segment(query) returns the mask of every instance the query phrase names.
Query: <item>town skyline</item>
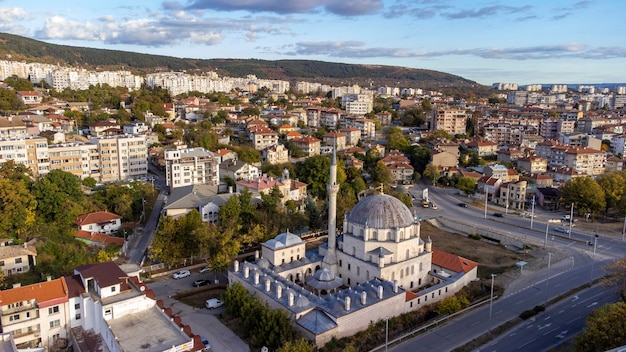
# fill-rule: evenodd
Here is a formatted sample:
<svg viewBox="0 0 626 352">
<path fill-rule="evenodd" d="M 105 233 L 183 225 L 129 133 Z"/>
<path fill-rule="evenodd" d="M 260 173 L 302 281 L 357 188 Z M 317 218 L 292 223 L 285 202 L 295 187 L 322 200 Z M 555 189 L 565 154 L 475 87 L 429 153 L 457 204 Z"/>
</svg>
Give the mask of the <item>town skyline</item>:
<svg viewBox="0 0 626 352">
<path fill-rule="evenodd" d="M 485 85 L 497 82 L 513 82 L 521 84 L 589 84 L 626 82 L 626 49 L 617 29 L 625 27 L 619 17 L 626 5 L 613 0 L 581 1 L 573 4 L 567 1 L 553 1 L 547 4 L 529 0 L 512 6 L 502 1 L 472 3 L 461 1 L 422 1 L 406 3 L 383 0 L 358 0 L 347 2 L 332 0 L 293 1 L 286 4 L 268 0 L 258 1 L 149 1 L 140 5 L 131 5 L 115 0 L 103 4 L 35 1 L 27 8 L 13 0 L 0 2 L 0 31 L 19 35 L 56 44 L 118 50 L 186 58 L 298 59 L 357 64 L 386 65 L 434 70 L 458 75 Z"/>
</svg>

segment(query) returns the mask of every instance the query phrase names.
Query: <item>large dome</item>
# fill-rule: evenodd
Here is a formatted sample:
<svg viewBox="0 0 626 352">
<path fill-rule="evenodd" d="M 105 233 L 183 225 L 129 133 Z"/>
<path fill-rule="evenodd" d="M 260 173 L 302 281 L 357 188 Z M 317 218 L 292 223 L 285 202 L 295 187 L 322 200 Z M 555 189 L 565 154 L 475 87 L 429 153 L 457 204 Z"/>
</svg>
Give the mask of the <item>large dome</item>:
<svg viewBox="0 0 626 352">
<path fill-rule="evenodd" d="M 359 224 L 370 228 L 385 229 L 389 229 L 397 227 L 407 227 L 414 223 L 414 218 L 407 206 L 398 199 L 392 196 L 383 194 L 378 194 L 366 197 L 353 207 L 348 216 L 348 221 L 352 223 Z"/>
</svg>

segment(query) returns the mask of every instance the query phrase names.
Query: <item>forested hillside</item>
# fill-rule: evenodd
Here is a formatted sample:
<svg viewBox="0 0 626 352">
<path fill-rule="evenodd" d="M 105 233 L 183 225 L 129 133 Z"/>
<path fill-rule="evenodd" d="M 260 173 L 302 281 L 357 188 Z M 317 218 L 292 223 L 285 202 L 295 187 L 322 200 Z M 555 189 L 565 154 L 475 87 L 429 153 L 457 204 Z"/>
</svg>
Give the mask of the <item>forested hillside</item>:
<svg viewBox="0 0 626 352">
<path fill-rule="evenodd" d="M 188 59 L 121 51 L 57 45 L 5 33 L 0 33 L 0 59 L 19 60 L 84 67 L 90 69 L 107 69 L 112 70 L 127 69 L 139 74 L 144 74 L 157 71 L 178 71 L 197 72 L 214 71 L 223 76 L 241 77 L 252 73 L 260 78 L 295 81 L 300 80 L 314 81 L 334 85 L 343 85 L 358 84 L 363 87 L 378 86 L 382 85 L 442 90 L 447 93 L 465 95 L 469 92 L 478 95 L 487 95 L 491 93 L 489 88 L 458 76 L 436 71 L 395 66 L 346 64 L 307 60 L 278 60 L 274 61 L 251 59 Z"/>
</svg>

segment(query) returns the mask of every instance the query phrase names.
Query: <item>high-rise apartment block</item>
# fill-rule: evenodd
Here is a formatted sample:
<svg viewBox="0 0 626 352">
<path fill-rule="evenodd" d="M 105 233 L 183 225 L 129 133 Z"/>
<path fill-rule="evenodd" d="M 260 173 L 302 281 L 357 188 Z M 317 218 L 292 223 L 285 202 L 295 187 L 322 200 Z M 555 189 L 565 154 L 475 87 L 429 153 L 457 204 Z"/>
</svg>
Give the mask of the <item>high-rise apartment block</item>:
<svg viewBox="0 0 626 352">
<path fill-rule="evenodd" d="M 219 182 L 219 158 L 209 151 L 203 148 L 190 148 L 186 149 L 174 149 L 165 151 L 165 158 L 166 182 L 170 190 L 175 188 L 180 187 L 198 184 L 217 185 Z"/>
</svg>

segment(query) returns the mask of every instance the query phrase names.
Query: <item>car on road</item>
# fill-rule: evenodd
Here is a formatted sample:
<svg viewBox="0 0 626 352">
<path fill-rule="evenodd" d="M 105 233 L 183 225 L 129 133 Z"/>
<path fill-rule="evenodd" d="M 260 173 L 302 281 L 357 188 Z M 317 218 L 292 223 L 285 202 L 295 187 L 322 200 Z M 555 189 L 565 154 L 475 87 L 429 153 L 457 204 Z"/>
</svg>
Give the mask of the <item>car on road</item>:
<svg viewBox="0 0 626 352">
<path fill-rule="evenodd" d="M 494 213 L 493 216 L 502 218 L 504 215 L 505 214 L 499 213 Z"/>
<path fill-rule="evenodd" d="M 211 269 L 208 265 L 203 267 L 199 270 L 199 273 L 203 273 L 207 272 L 211 270 Z"/>
<path fill-rule="evenodd" d="M 185 269 L 186 270 L 181 270 L 177 272 L 172 275 L 172 278 L 177 279 L 181 279 L 187 277 L 188 277 L 191 275 L 190 271 Z"/>
<path fill-rule="evenodd" d="M 205 286 L 209 284 L 210 284 L 210 280 L 206 279 L 201 279 L 194 281 L 192 285 L 194 286 L 192 287 L 198 287 Z"/>
<path fill-rule="evenodd" d="M 204 344 L 205 348 L 201 350 L 202 352 L 207 351 L 211 349 L 211 345 L 207 338 L 203 336 L 201 336 L 201 340 L 202 344 Z"/>
<path fill-rule="evenodd" d="M 461 207 L 467 208 L 469 206 L 465 203 L 458 203 L 457 205 Z"/>
<path fill-rule="evenodd" d="M 216 298 L 212 298 L 207 300 L 206 299 L 205 307 L 209 309 L 213 309 L 221 307 L 224 303 L 220 300 Z"/>
<path fill-rule="evenodd" d="M 563 233 L 569 234 L 569 229 L 565 227 L 558 227 L 554 228 L 554 231 L 558 232 Z"/>
</svg>

